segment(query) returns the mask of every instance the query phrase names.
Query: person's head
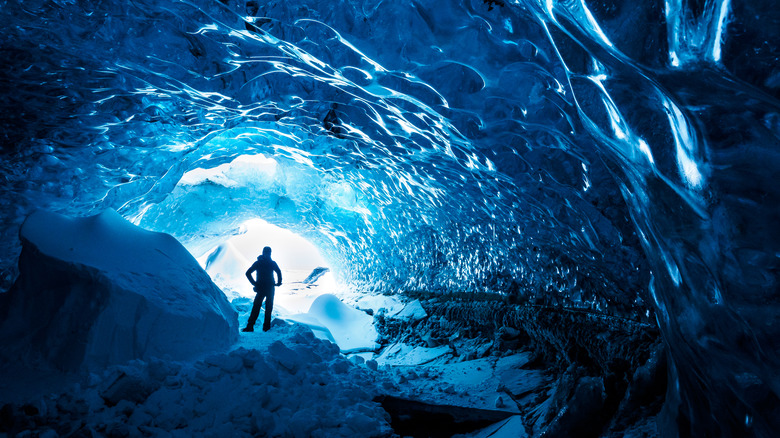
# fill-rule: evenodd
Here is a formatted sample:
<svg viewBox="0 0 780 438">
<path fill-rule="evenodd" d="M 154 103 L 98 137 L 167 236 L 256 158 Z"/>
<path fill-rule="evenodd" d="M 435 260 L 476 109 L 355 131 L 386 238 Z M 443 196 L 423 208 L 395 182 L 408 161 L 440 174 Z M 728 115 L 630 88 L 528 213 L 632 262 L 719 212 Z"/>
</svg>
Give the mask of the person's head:
<svg viewBox="0 0 780 438">
<path fill-rule="evenodd" d="M 263 248 L 262 253 L 263 256 L 266 257 L 270 258 L 271 254 L 271 248 L 267 246 Z"/>
</svg>

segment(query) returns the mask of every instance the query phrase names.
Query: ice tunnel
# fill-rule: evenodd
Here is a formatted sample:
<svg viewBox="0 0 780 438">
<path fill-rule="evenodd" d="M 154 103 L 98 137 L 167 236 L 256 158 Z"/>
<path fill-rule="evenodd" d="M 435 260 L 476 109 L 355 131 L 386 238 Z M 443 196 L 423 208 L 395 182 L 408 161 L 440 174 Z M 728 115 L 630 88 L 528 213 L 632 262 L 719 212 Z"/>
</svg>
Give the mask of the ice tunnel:
<svg viewBox="0 0 780 438">
<path fill-rule="evenodd" d="M 468 0 L 305 0 L 283 1 L 227 0 L 100 2 L 59 0 L 7 1 L 0 5 L 0 170 L 0 286 L 0 343 L 37 325 L 31 342 L 59 328 L 11 315 L 23 288 L 70 294 L 56 279 L 77 269 L 45 257 L 69 251 L 64 243 L 48 254 L 34 239 L 77 243 L 86 223 L 60 217 L 83 218 L 102 232 L 125 220 L 144 230 L 115 241 L 140 248 L 143 235 L 156 242 L 156 250 L 138 249 L 147 277 L 181 251 L 163 235 L 173 236 L 192 256 L 181 284 L 200 284 L 194 261 L 241 232 L 242 223 L 258 219 L 298 235 L 316 247 L 344 290 L 371 297 L 394 297 L 423 306 L 402 320 L 370 311 L 387 344 L 403 340 L 459 353 L 463 373 L 481 380 L 482 367 L 468 361 L 489 359 L 504 388 L 517 388 L 533 367 L 549 386 L 504 394 L 492 407 L 511 405 L 519 420 L 500 426 L 505 436 L 774 436 L 780 428 L 780 158 L 780 13 L 772 1 Z M 376 391 L 408 383 L 410 376 L 361 355 L 346 361 L 326 345 L 308 346 L 309 335 L 285 326 L 290 339 L 264 345 L 266 357 L 249 348 L 190 366 L 158 357 L 103 375 L 106 409 L 93 424 L 109 424 L 109 413 L 151 404 L 178 379 L 221 383 L 221 375 L 269 368 L 281 378 L 260 382 L 272 389 L 317 359 L 323 385 L 361 408 L 343 412 L 293 405 L 297 392 L 284 399 L 263 388 L 263 408 L 242 407 L 243 420 L 207 421 L 195 407 L 162 425 L 128 414 L 147 436 L 197 423 L 199 433 L 293 436 L 388 436 L 405 432 L 366 394 L 350 390 L 345 366 L 361 365 L 360 373 L 386 371 L 397 378 Z M 21 405 L 8 386 L 0 386 L 0 433 L 48 427 L 61 434 L 84 413 L 75 408 L 60 423 L 44 401 Z M 78 290 L 128 291 L 140 284 L 119 274 L 128 259 L 84 255 L 101 270 L 80 273 Z M 107 351 L 77 347 L 107 363 L 138 356 L 140 319 L 98 339 L 114 344 L 132 338 L 135 346 Z M 147 301 L 172 308 L 181 324 L 196 324 L 163 291 L 173 285 L 163 281 L 147 296 L 121 295 L 132 309 L 144 309 Z M 219 330 L 234 330 L 235 316 L 208 285 L 193 299 L 225 318 Z M 47 296 L 32 294 L 22 307 L 32 319 Z M 510 353 L 525 348 L 534 359 L 514 363 Z M 94 309 L 90 297 L 61 308 Z M 47 358 L 70 348 L 45 344 Z M 0 353 L 3 367 L 11 367 L 17 357 Z M 69 232 L 48 230 L 51 223 L 65 223 Z M 96 433 L 132 434 L 121 426 Z M 446 436 L 416 428 L 413 436 Z M 108 232 L 102 251 L 114 242 Z M 492 340 L 484 350 L 476 339 Z"/>
</svg>

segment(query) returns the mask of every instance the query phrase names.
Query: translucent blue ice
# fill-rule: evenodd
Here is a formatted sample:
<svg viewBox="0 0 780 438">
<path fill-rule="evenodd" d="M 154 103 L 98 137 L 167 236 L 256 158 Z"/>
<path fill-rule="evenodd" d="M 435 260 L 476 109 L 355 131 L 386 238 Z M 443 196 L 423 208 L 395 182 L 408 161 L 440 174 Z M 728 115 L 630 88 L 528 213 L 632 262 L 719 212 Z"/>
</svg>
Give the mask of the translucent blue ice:
<svg viewBox="0 0 780 438">
<path fill-rule="evenodd" d="M 636 316 L 652 308 L 668 345 L 673 364 L 665 431 L 682 435 L 767 434 L 778 426 L 780 316 L 780 192 L 776 180 L 780 170 L 780 71 L 777 66 L 780 20 L 773 2 L 688 1 L 649 2 L 572 0 L 453 1 L 311 0 L 257 2 L 240 0 L 179 2 L 145 0 L 102 3 L 40 0 L 4 2 L 0 11 L 2 157 L 0 195 L 3 283 L 11 283 L 18 242 L 13 237 L 25 216 L 38 206 L 81 216 L 109 206 L 145 227 L 174 234 L 190 249 L 206 251 L 248 219 L 258 217 L 302 235 L 318 245 L 340 275 L 355 286 L 382 290 L 485 291 L 503 294 L 512 300 L 550 302 Z M 248 154 L 274 159 L 274 171 L 244 169 L 227 178 L 180 181 L 186 172 L 220 166 Z"/>
</svg>

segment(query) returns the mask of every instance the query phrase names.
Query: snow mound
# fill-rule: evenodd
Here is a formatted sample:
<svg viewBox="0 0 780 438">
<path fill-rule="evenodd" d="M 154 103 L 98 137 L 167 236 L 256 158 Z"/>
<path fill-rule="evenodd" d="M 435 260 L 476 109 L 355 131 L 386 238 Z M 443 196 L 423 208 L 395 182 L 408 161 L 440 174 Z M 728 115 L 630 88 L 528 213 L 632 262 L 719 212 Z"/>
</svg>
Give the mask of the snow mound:
<svg viewBox="0 0 780 438">
<path fill-rule="evenodd" d="M 25 415 L 22 404 L 9 409 L 18 427 L 43 433 L 50 429 L 61 436 L 71 435 L 77 430 L 86 436 L 167 436 L 180 437 L 203 436 L 238 437 L 264 436 L 299 437 L 367 437 L 392 435 L 388 414 L 372 399 L 376 396 L 375 373 L 364 366 L 356 366 L 340 355 L 337 347 L 329 342 L 316 339 L 308 329 L 294 325 L 274 328 L 275 341 L 260 350 L 240 348 L 231 352 L 214 354 L 193 364 L 153 359 L 110 368 L 100 375 L 96 375 L 83 387 L 38 402 L 35 414 Z"/>
<path fill-rule="evenodd" d="M 185 248 L 173 236 L 144 230 L 128 222 L 112 209 L 92 217 L 72 218 L 40 210 L 28 217 L 19 232 L 23 247 L 19 260 L 20 274 L 14 286 L 0 303 L 0 344 L 6 357 L 49 364 L 64 370 L 101 367 L 134 359 L 169 356 L 175 359 L 184 359 L 202 353 L 226 348 L 237 339 L 237 315 L 224 296 Z"/>
<path fill-rule="evenodd" d="M 306 325 L 316 334 L 337 344 L 344 353 L 363 351 L 372 351 L 378 348 L 376 341 L 378 334 L 373 324 L 373 317 L 362 311 L 347 306 L 337 297 L 331 294 L 322 294 L 313 301 L 308 313 L 289 316 L 288 319 Z"/>
</svg>

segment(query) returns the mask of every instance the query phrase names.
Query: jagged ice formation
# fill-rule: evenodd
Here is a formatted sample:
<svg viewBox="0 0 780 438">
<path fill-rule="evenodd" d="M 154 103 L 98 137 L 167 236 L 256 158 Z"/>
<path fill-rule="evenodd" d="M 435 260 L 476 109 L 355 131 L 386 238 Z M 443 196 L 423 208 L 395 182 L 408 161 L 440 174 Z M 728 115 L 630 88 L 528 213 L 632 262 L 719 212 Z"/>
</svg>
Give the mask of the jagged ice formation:
<svg viewBox="0 0 780 438">
<path fill-rule="evenodd" d="M 14 282 L 19 226 L 28 214 L 41 207 L 73 215 L 89 215 L 110 207 L 144 227 L 173 234 L 198 257 L 250 218 L 258 217 L 303 235 L 321 248 L 342 278 L 355 286 L 381 290 L 472 291 L 505 294 L 508 299 L 587 308 L 656 320 L 669 351 L 671 376 L 663 426 L 667 435 L 767 435 L 777 428 L 780 387 L 778 345 L 779 192 L 777 188 L 780 73 L 777 62 L 780 17 L 772 2 L 733 3 L 728 0 L 648 2 L 588 1 L 315 1 L 78 2 L 58 1 L 5 1 L 0 12 L 0 85 L 2 267 L 4 287 Z M 205 179 L 188 172 L 230 164 Z M 267 160 L 233 161 L 243 155 L 264 156 Z"/>
</svg>

